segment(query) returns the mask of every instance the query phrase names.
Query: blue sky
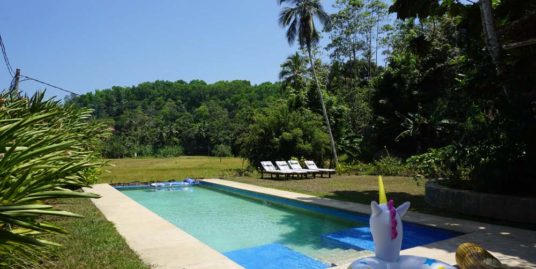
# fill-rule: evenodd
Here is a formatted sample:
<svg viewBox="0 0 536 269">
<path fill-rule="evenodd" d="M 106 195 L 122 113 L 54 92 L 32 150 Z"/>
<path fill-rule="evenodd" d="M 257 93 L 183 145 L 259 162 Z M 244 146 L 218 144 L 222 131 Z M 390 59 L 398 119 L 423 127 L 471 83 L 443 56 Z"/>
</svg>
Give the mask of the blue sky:
<svg viewBox="0 0 536 269">
<path fill-rule="evenodd" d="M 280 9 L 275 0 L 213 0 L 197 1 L 175 0 L 113 0 L 76 1 L 68 0 L 19 0 L 15 1 L 0 1 L 0 30 L 13 68 L 20 68 L 23 75 L 31 76 L 76 92 L 81 93 L 115 86 L 132 86 L 144 81 L 165 80 L 183 80 L 202 79 L 208 82 L 223 80 L 244 79 L 256 83 L 267 81 L 276 81 L 280 64 L 298 48 L 288 46 L 282 28 L 276 23 Z M 11 80 L 2 60 L 0 67 L 0 88 L 7 88 Z M 46 86 L 25 80 L 20 87 L 29 94 Z M 64 97 L 64 93 L 48 87 L 48 96 Z M 333 12 L 333 0 L 322 1 L 328 12 Z"/>
</svg>

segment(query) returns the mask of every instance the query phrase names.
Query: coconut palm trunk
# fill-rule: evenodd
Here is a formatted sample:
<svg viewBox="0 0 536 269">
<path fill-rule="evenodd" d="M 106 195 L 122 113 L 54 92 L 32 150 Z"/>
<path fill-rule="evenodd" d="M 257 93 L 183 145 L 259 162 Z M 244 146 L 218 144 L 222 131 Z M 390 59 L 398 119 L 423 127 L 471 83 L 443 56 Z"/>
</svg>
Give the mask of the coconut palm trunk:
<svg viewBox="0 0 536 269">
<path fill-rule="evenodd" d="M 333 161 L 334 166 L 337 167 L 338 162 L 338 158 L 336 150 L 336 147 L 328 116 L 323 98 L 322 90 L 321 90 L 318 78 L 316 72 L 314 64 L 314 59 L 311 50 L 311 46 L 307 45 L 307 49 L 310 63 L 316 88 L 318 93 L 321 105 L 323 115 L 328 132 L 329 135 Z"/>
<path fill-rule="evenodd" d="M 495 65 L 499 70 L 499 59 L 501 47 L 499 43 L 497 35 L 495 29 L 492 12 L 492 8 L 490 0 L 480 0 L 479 5 L 481 16 L 481 21 L 483 29 L 485 36 L 485 42 L 489 51 L 491 57 Z"/>
<path fill-rule="evenodd" d="M 338 163 L 338 159 L 334 140 L 329 120 L 325 106 L 321 89 L 319 83 L 314 64 L 314 59 L 311 50 L 312 46 L 319 43 L 320 36 L 315 25 L 314 18 L 316 17 L 325 28 L 329 28 L 331 24 L 329 15 L 324 10 L 319 0 L 278 0 L 280 5 L 286 2 L 292 6 L 283 8 L 279 17 L 279 22 L 282 27 L 288 27 L 286 35 L 289 44 L 293 44 L 297 40 L 301 48 L 307 49 L 315 83 L 319 96 L 323 114 L 330 139 L 332 154 L 332 162 L 336 167 Z"/>
<path fill-rule="evenodd" d="M 504 67 L 501 60 L 501 52 L 502 48 L 497 35 L 493 18 L 492 8 L 492 4 L 490 0 L 480 0 L 478 3 L 481 15 L 481 20 L 483 31 L 485 38 L 485 43 L 489 54 L 495 67 L 496 75 L 502 80 L 504 79 L 505 73 Z M 507 84 L 503 83 L 501 87 L 506 98 L 509 99 L 509 92 Z"/>
</svg>

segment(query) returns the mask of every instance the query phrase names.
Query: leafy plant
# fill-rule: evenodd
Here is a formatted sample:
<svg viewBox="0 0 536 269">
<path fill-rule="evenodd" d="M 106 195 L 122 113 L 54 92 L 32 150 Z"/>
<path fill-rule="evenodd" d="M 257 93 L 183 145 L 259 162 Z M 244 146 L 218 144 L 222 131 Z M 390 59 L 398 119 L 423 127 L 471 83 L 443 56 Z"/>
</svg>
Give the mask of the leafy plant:
<svg viewBox="0 0 536 269">
<path fill-rule="evenodd" d="M 160 157 L 177 157 L 183 155 L 183 151 L 182 147 L 178 146 L 166 146 L 159 149 L 158 150 L 156 155 Z"/>
<path fill-rule="evenodd" d="M 407 163 L 409 167 L 413 170 L 414 176 L 424 178 L 432 178 L 437 179 L 441 178 L 450 180 L 467 179 L 471 170 L 470 166 L 467 163 L 466 159 L 462 157 L 463 155 L 467 156 L 467 153 L 457 152 L 456 146 L 450 145 L 442 148 L 431 148 L 425 153 L 408 158 Z"/>
<path fill-rule="evenodd" d="M 393 176 L 397 175 L 398 176 L 405 176 L 409 173 L 407 168 L 400 159 L 390 156 L 386 156 L 374 162 L 373 165 L 372 174 L 378 175 Z"/>
<path fill-rule="evenodd" d="M 222 157 L 228 157 L 232 156 L 232 154 L 231 147 L 227 145 L 223 144 L 219 144 L 214 148 L 212 153 L 216 156 L 220 158 L 220 163 Z"/>
<path fill-rule="evenodd" d="M 274 102 L 273 106 L 260 111 L 254 118 L 254 123 L 250 126 L 250 130 L 242 135 L 240 141 L 241 155 L 249 160 L 250 164 L 256 166 L 262 161 L 269 160 L 289 160 L 292 156 L 297 156 L 315 160 L 319 163 L 323 162 L 326 155 L 329 151 L 329 137 L 322 129 L 318 115 L 306 109 L 299 111 L 290 111 L 286 104 L 278 103 Z"/>
<path fill-rule="evenodd" d="M 29 98 L 25 97 L 21 98 L 17 92 L 11 91 L 0 93 L 0 261 L 1 265 L 12 264 L 30 264 L 36 261 L 44 246 L 58 245 L 39 238 L 42 233 L 67 233 L 62 228 L 43 220 L 40 216 L 51 215 L 70 217 L 82 217 L 67 211 L 57 210 L 51 205 L 46 204 L 46 200 L 61 198 L 99 198 L 95 194 L 73 191 L 79 187 L 85 187 L 95 180 L 103 164 L 97 152 L 101 140 L 107 136 L 106 125 L 91 123 L 91 110 L 74 108 L 70 106 L 61 106 L 57 101 L 43 100 L 44 93 L 39 92 Z"/>
</svg>

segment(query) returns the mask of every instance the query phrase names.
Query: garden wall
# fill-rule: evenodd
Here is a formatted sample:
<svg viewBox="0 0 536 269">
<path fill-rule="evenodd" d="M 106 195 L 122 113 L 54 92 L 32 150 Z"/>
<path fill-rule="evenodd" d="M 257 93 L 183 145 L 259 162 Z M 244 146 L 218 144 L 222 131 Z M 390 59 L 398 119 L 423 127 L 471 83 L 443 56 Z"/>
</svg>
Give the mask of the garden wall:
<svg viewBox="0 0 536 269">
<path fill-rule="evenodd" d="M 439 208 L 470 215 L 517 222 L 536 224 L 536 199 L 532 198 L 501 195 L 475 192 L 471 191 L 454 189 L 440 185 L 433 181 L 429 181 L 426 185 L 425 201 L 431 205 Z"/>
</svg>

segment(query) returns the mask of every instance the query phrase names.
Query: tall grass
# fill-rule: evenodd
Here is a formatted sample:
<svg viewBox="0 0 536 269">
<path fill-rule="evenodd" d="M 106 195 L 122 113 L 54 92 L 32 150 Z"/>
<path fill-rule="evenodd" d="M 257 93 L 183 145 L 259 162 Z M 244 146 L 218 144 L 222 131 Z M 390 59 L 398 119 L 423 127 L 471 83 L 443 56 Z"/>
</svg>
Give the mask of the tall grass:
<svg viewBox="0 0 536 269">
<path fill-rule="evenodd" d="M 57 247 L 50 250 L 47 254 L 47 259 L 43 259 L 39 267 L 46 269 L 80 268 L 91 269 L 134 269 L 149 268 L 149 266 L 145 265 L 129 247 L 125 241 L 118 233 L 112 223 L 106 220 L 100 211 L 88 199 L 67 199 L 59 201 L 54 201 L 55 206 L 63 210 L 75 212 L 85 216 L 84 218 L 68 218 L 48 217 L 49 220 L 65 228 L 70 234 L 49 234 L 46 239 L 60 243 L 64 247 Z"/>
<path fill-rule="evenodd" d="M 108 160 L 111 166 L 107 168 L 108 172 L 104 172 L 99 178 L 99 182 L 104 183 L 121 183 L 137 181 L 147 182 L 148 181 L 158 181 L 174 179 L 195 178 L 228 178 L 236 175 L 238 171 L 245 169 L 248 165 L 247 161 L 234 157 L 224 157 L 220 159 L 219 157 L 195 156 L 181 156 L 183 157 L 165 158 L 143 158 L 135 159 L 131 158 L 121 159 L 112 159 Z"/>
</svg>

